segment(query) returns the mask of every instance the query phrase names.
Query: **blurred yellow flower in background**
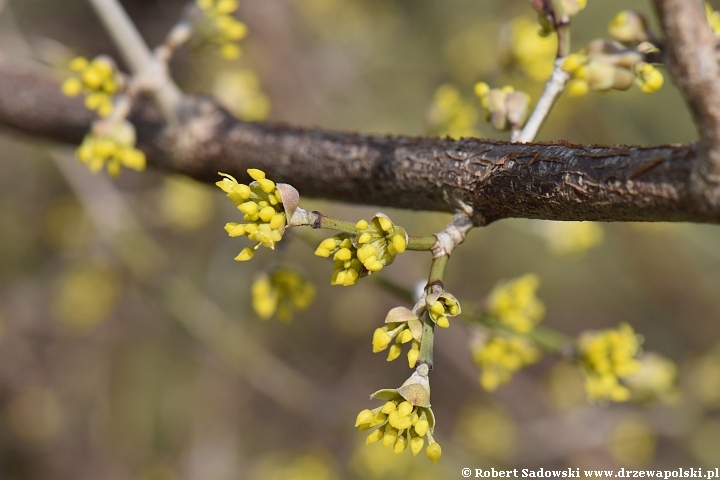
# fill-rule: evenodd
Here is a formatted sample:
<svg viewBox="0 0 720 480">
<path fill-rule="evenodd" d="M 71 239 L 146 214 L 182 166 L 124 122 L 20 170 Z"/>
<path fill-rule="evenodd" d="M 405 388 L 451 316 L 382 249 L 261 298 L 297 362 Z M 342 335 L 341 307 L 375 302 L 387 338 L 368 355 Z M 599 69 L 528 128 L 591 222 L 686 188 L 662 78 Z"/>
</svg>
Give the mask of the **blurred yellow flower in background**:
<svg viewBox="0 0 720 480">
<path fill-rule="evenodd" d="M 331 456 L 323 450 L 306 453 L 273 452 L 263 457 L 254 468 L 250 479 L 255 480 L 335 480 L 340 478 Z"/>
<path fill-rule="evenodd" d="M 214 208 L 213 196 L 207 186 L 186 177 L 176 176 L 164 179 L 163 186 L 160 192 L 159 205 L 159 211 L 161 215 L 171 226 L 185 230 L 193 230 L 204 226 L 212 217 Z"/>
<path fill-rule="evenodd" d="M 605 237 L 605 233 L 603 228 L 600 224 L 592 222 L 571 222 L 544 221 L 540 222 L 535 222 L 535 230 L 545 241 L 548 249 L 556 255 L 580 258 L 587 252 L 597 247 L 603 243 Z"/>
<path fill-rule="evenodd" d="M 535 325 L 541 321 L 545 314 L 545 307 L 542 301 L 536 297 L 536 292 L 540 283 L 538 275 L 533 274 L 527 274 L 515 279 L 500 281 L 492 290 L 487 300 L 486 313 L 495 318 L 503 325 L 519 333 L 529 333 Z"/>
<path fill-rule="evenodd" d="M 432 102 L 428 110 L 427 116 L 428 130 L 431 135 L 440 136 L 448 136 L 454 139 L 459 139 L 465 137 L 478 137 L 482 135 L 476 126 L 479 118 L 479 112 L 472 101 L 462 97 L 458 88 L 451 84 L 447 83 L 438 87 L 434 93 Z"/>
<path fill-rule="evenodd" d="M 631 325 L 622 322 L 617 329 L 584 332 L 578 339 L 578 348 L 586 380 L 585 385 L 590 400 L 609 400 L 619 402 L 630 400 L 631 391 L 618 381 L 637 373 L 640 369 L 641 365 L 637 358 L 641 351 L 642 336 L 636 335 Z"/>
<path fill-rule="evenodd" d="M 557 51 L 557 37 L 554 32 L 544 37 L 540 35 L 540 25 L 533 19 L 523 16 L 514 19 L 508 27 L 507 54 L 506 63 L 517 68 L 532 80 L 540 82 L 546 80 L 551 74 Z"/>
<path fill-rule="evenodd" d="M 252 304 L 255 311 L 264 321 L 274 315 L 281 321 L 286 323 L 290 321 L 296 311 L 306 310 L 314 300 L 316 291 L 315 286 L 298 271 L 288 267 L 279 267 L 268 273 L 262 272 L 252 285 Z"/>
<path fill-rule="evenodd" d="M 111 268 L 99 265 L 79 265 L 71 268 L 64 272 L 55 283 L 55 289 L 50 301 L 50 312 L 56 320 L 73 331 L 80 333 L 84 333 L 92 330 L 105 320 L 113 310 L 122 291 L 122 282 L 120 276 Z"/>
<path fill-rule="evenodd" d="M 638 466 L 646 464 L 652 460 L 655 454 L 657 445 L 657 437 L 651 425 L 641 418 L 636 416 L 630 416 L 621 420 L 613 427 L 610 435 L 608 447 L 613 458 L 621 465 L 634 466 Z"/>
<path fill-rule="evenodd" d="M 267 119 L 271 107 L 271 103 L 269 98 L 262 89 L 260 78 L 253 71 L 246 69 L 221 72 L 215 76 L 212 90 L 215 96 L 223 106 L 240 119 L 246 121 L 263 121 Z"/>
<path fill-rule="evenodd" d="M 518 427 L 515 421 L 507 411 L 497 406 L 489 405 L 472 404 L 465 407 L 457 418 L 456 433 L 463 444 L 484 458 L 497 461 L 507 461 L 511 459 L 515 451 L 518 440 Z"/>
</svg>

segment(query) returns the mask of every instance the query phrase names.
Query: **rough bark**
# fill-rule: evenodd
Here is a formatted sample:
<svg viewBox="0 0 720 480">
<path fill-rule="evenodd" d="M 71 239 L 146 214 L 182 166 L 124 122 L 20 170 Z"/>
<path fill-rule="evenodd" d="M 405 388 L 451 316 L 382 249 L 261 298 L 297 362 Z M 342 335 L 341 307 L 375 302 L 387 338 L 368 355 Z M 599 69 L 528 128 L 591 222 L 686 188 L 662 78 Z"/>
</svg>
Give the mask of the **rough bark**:
<svg viewBox="0 0 720 480">
<path fill-rule="evenodd" d="M 720 204 L 720 64 L 718 60 L 718 38 L 711 29 L 706 17 L 703 2 L 699 0 L 653 0 L 665 37 L 664 48 L 672 79 L 681 91 L 691 111 L 700 135 L 699 152 L 699 160 L 694 167 L 692 183 L 694 194 L 703 197 L 702 203 L 712 208 Z"/>
<path fill-rule="evenodd" d="M 457 140 L 363 135 L 312 129 L 302 129 L 274 123 L 248 123 L 237 120 L 210 99 L 188 96 L 183 106 L 178 126 L 167 127 L 149 102 L 141 102 L 130 118 L 138 129 L 139 146 L 147 153 L 151 167 L 183 173 L 205 182 L 216 182 L 219 170 L 246 181 L 245 168 L 262 168 L 275 180 L 293 184 L 302 195 L 340 201 L 410 209 L 454 212 L 471 207 L 473 221 L 479 226 L 502 218 L 517 217 L 559 220 L 720 222 L 720 209 L 693 192 L 691 178 L 698 151 L 695 145 L 640 146 L 593 146 L 565 144 L 516 144 L 478 139 Z M 79 143 L 93 118 L 78 99 L 69 99 L 60 94 L 58 83 L 39 74 L 0 68 L 0 124 L 23 132 L 66 142 Z"/>
</svg>

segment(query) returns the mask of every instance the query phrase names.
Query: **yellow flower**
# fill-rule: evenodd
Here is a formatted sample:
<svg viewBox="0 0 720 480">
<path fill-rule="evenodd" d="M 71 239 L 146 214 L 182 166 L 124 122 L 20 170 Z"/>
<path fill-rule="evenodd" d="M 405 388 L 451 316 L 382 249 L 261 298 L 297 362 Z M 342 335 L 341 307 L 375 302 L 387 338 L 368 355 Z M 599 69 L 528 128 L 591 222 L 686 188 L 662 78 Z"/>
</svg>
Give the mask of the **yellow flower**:
<svg viewBox="0 0 720 480">
<path fill-rule="evenodd" d="M 377 272 L 394 261 L 396 255 L 404 252 L 407 246 L 408 236 L 405 230 L 401 227 L 394 225 L 387 215 L 378 212 L 369 223 L 363 220 L 357 223 L 356 227 L 362 232 L 357 235 L 355 242 L 357 246 L 357 258 L 369 273 Z"/>
<path fill-rule="evenodd" d="M 333 272 L 331 278 L 331 285 L 351 286 L 356 284 L 361 275 L 364 271 L 363 266 L 357 258 L 357 250 L 353 244 L 349 235 L 344 234 L 340 234 L 324 240 L 316 250 L 314 255 L 326 258 L 332 256 L 334 263 Z"/>
<path fill-rule="evenodd" d="M 268 319 L 275 314 L 280 321 L 289 322 L 296 311 L 306 310 L 314 299 L 316 291 L 314 285 L 306 279 L 295 269 L 281 267 L 273 270 L 269 273 L 262 273 L 255 281 L 252 286 L 252 298 L 253 310 L 263 319 Z"/>
<path fill-rule="evenodd" d="M 636 373 L 640 370 L 641 365 L 637 358 L 641 350 L 642 338 L 635 333 L 630 325 L 622 322 L 617 329 L 610 329 L 582 334 L 578 340 L 578 349 L 585 376 L 585 384 L 588 397 L 592 400 L 608 400 L 620 402 L 628 400 L 631 395 L 631 391 L 619 381 Z"/>
<path fill-rule="evenodd" d="M 445 328 L 449 328 L 449 322 L 448 317 L 456 316 L 461 313 L 460 305 L 456 298 L 452 295 L 448 293 L 443 292 L 426 296 L 426 306 L 430 319 L 440 327 Z"/>
<path fill-rule="evenodd" d="M 652 93 L 660 89 L 664 83 L 664 79 L 661 72 L 651 64 L 641 62 L 635 65 L 634 70 L 635 78 L 635 82 L 642 92 L 647 93 Z"/>
<path fill-rule="evenodd" d="M 118 177 L 123 167 L 142 172 L 146 166 L 146 156 L 141 150 L 135 148 L 135 128 L 127 120 L 121 119 L 110 124 L 102 123 L 87 135 L 76 151 L 76 157 L 94 173 L 106 168 L 111 177 Z"/>
<path fill-rule="evenodd" d="M 372 338 L 373 353 L 377 353 L 389 349 L 387 361 L 392 361 L 398 358 L 402 352 L 402 345 L 409 343 L 411 346 L 408 352 L 408 362 L 410 368 L 414 368 L 419 355 L 419 350 L 422 333 L 422 324 L 417 315 L 412 311 L 403 307 L 397 307 L 390 310 L 386 318 L 384 326 L 376 329 Z"/>
<path fill-rule="evenodd" d="M 104 56 L 100 56 L 90 61 L 83 57 L 77 57 L 70 62 L 69 68 L 77 74 L 66 80 L 61 87 L 64 94 L 71 97 L 81 94 L 85 94 L 85 106 L 91 110 L 96 110 L 101 117 L 106 117 L 113 111 L 113 99 L 120 89 L 120 77 L 112 60 Z"/>
<path fill-rule="evenodd" d="M 261 246 L 274 249 L 275 243 L 281 240 L 287 225 L 287 214 L 282 195 L 274 182 L 266 178 L 263 171 L 256 169 L 247 169 L 248 174 L 255 180 L 248 185 L 238 183 L 234 177 L 220 172 L 224 179 L 216 183 L 244 215 L 245 224 L 230 222 L 225 225 L 225 229 L 231 237 L 244 236 L 256 243 L 253 247 L 245 247 L 235 259 L 239 261 L 246 261 L 253 258 L 255 251 Z"/>
<path fill-rule="evenodd" d="M 236 19 L 231 15 L 238 9 L 238 4 L 237 0 L 196 0 L 197 6 L 201 9 L 205 16 L 205 20 L 200 27 L 200 35 L 204 42 L 210 45 L 218 51 L 223 58 L 232 59 L 240 56 L 241 50 L 237 42 L 242 39 L 247 35 L 247 28 L 245 24 Z"/>
<path fill-rule="evenodd" d="M 451 84 L 444 84 L 437 88 L 427 114 L 428 127 L 430 135 L 447 136 L 454 139 L 459 139 L 465 137 L 479 137 L 480 133 L 476 126 L 478 119 L 478 112 L 471 102 L 461 97 L 459 90 Z"/>
<path fill-rule="evenodd" d="M 500 323 L 519 333 L 529 333 L 535 325 L 541 321 L 545 313 L 544 303 L 536 297 L 536 291 L 539 286 L 539 278 L 534 274 L 527 274 L 515 279 L 501 282 L 496 285 L 488 297 L 486 313 L 498 319 Z"/>
<path fill-rule="evenodd" d="M 475 85 L 474 90 L 480 101 L 484 109 L 485 119 L 490 122 L 497 130 L 506 130 L 512 128 L 518 128 L 522 127 L 527 119 L 529 111 L 530 98 L 527 93 L 520 91 L 515 91 L 513 87 L 508 85 L 501 88 L 493 88 L 492 90 L 486 82 L 480 82 Z"/>
<path fill-rule="evenodd" d="M 441 455 L 440 445 L 435 442 L 433 437 L 435 418 L 429 403 L 429 383 L 427 377 L 428 367 L 422 364 L 399 389 L 385 389 L 374 393 L 371 398 L 385 400 L 384 405 L 371 410 L 367 408 L 358 414 L 355 425 L 359 433 L 376 427 L 366 438 L 366 444 L 382 441 L 383 446 L 392 448 L 394 453 L 402 453 L 409 446 L 413 455 L 417 455 L 422 449 L 427 438 L 428 444 L 426 454 L 433 463 L 437 463 Z"/>
<path fill-rule="evenodd" d="M 473 358 L 477 366 L 481 369 L 480 384 L 487 391 L 494 391 L 501 385 L 509 382 L 513 374 L 523 367 L 538 362 L 541 357 L 541 351 L 528 339 L 518 335 L 484 335 L 472 349 Z"/>
<path fill-rule="evenodd" d="M 511 24 L 511 33 L 509 63 L 515 65 L 526 75 L 534 81 L 545 81 L 551 74 L 553 67 L 553 63 L 557 53 L 557 36 L 553 34 L 545 36 L 541 36 L 539 27 L 536 22 L 524 16 L 514 18 Z"/>
</svg>

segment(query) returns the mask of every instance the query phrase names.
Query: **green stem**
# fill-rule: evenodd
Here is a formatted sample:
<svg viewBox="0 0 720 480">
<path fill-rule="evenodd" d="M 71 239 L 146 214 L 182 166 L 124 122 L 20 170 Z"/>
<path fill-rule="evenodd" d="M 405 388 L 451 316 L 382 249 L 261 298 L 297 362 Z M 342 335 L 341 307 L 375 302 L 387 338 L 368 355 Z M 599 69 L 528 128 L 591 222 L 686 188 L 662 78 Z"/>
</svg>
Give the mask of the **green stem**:
<svg viewBox="0 0 720 480">
<path fill-rule="evenodd" d="M 429 235 L 427 236 L 409 236 L 409 241 L 407 246 L 407 250 L 422 251 L 430 251 L 437 241 L 437 237 L 434 235 Z"/>
<path fill-rule="evenodd" d="M 434 333 L 435 324 L 429 317 L 428 313 L 424 312 L 421 319 L 423 323 L 422 334 L 419 355 L 416 365 L 423 364 L 421 363 L 427 364 L 429 369 L 433 369 L 433 355 Z"/>
<path fill-rule="evenodd" d="M 318 212 L 313 212 L 319 214 L 319 220 L 316 224 L 318 228 L 335 230 L 353 235 L 358 235 L 362 232 L 355 225 L 357 224 L 346 221 L 327 216 Z"/>
<path fill-rule="evenodd" d="M 439 282 L 442 286 L 442 280 L 444 277 L 445 270 L 449 259 L 449 255 L 445 255 L 433 259 L 431 266 L 428 282 L 429 288 L 431 289 Z M 428 291 L 429 294 L 433 292 Z"/>
<path fill-rule="evenodd" d="M 423 363 L 427 364 L 431 370 L 433 367 L 433 356 L 434 334 L 435 323 L 430 318 L 427 308 L 421 318 L 423 325 L 420 349 L 418 360 L 418 364 Z M 445 255 L 433 259 L 428 280 L 427 294 L 438 293 L 443 290 L 442 282 L 449 257 L 449 255 Z"/>
</svg>

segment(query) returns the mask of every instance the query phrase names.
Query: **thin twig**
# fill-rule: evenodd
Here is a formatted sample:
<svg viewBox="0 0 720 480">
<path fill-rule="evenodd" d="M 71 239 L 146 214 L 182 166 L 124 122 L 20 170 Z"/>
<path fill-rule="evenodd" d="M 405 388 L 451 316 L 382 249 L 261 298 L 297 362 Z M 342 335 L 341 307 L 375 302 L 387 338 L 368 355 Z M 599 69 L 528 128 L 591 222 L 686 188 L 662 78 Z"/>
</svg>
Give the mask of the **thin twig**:
<svg viewBox="0 0 720 480">
<path fill-rule="evenodd" d="M 176 121 L 177 109 L 182 97 L 182 93 L 169 76 L 167 70 L 167 65 L 157 60 L 145 42 L 134 24 L 121 5 L 118 0 L 88 0 L 94 9 L 113 40 L 123 58 L 135 76 L 137 81 L 152 91 L 165 119 L 170 122 Z"/>
<path fill-rule="evenodd" d="M 558 49 L 552 73 L 546 84 L 533 112 L 522 130 L 512 130 L 511 142 L 527 143 L 533 141 L 542 125 L 548 116 L 555 103 L 564 90 L 565 86 L 570 78 L 570 74 L 562 69 L 562 65 L 566 56 L 570 53 L 570 24 L 569 17 L 562 9 L 562 2 L 553 1 L 553 11 L 554 25 L 557 33 Z"/>
</svg>

